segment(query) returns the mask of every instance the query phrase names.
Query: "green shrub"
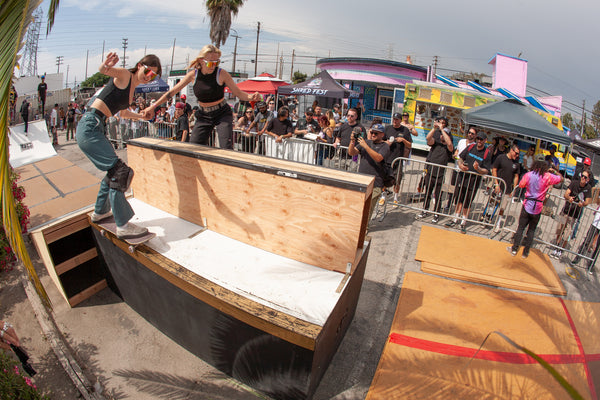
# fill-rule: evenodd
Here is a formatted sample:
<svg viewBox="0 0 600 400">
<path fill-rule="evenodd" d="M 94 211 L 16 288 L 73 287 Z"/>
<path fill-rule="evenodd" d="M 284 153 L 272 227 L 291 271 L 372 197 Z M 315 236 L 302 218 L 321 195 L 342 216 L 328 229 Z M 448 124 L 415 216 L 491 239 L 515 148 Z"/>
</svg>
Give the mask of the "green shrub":
<svg viewBox="0 0 600 400">
<path fill-rule="evenodd" d="M 43 399 L 50 400 L 47 396 L 39 394 L 36 386 L 29 377 L 23 375 L 20 365 L 9 355 L 4 350 L 0 350 L 0 400 L 32 400 Z"/>
</svg>

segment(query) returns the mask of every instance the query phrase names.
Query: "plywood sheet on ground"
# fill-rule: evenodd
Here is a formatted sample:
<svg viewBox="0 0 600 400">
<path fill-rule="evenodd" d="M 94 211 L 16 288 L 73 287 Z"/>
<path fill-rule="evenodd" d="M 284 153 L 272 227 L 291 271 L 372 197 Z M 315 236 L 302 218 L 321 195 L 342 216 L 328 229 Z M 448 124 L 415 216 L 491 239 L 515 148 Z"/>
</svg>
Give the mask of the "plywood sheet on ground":
<svg viewBox="0 0 600 400">
<path fill-rule="evenodd" d="M 18 183 L 25 189 L 26 196 L 24 200 L 30 211 L 30 220 L 29 227 L 34 228 L 78 210 L 89 207 L 94 204 L 99 188 L 99 179 L 62 157 L 56 156 L 45 160 L 32 163 L 16 169 L 20 176 Z"/>
<path fill-rule="evenodd" d="M 549 294 L 565 295 L 566 291 L 548 256 L 534 249 L 526 260 L 521 257 L 521 252 L 514 257 L 506 251 L 507 243 L 474 236 L 467 236 L 460 233 L 427 226 L 423 226 L 421 232 L 415 259 L 423 262 L 421 269 L 425 272 L 484 284 Z"/>
<path fill-rule="evenodd" d="M 466 399 L 499 398 L 547 399 L 570 398 L 556 380 L 532 359 L 515 349 L 495 334 L 491 335 L 480 352 L 476 351 L 490 332 L 500 331 L 518 343 L 530 349 L 551 363 L 586 399 L 596 398 L 592 377 L 593 371 L 583 355 L 576 331 L 570 321 L 569 314 L 562 299 L 552 297 L 513 292 L 444 279 L 408 271 L 405 277 L 392 327 L 370 389 L 367 399 L 442 398 L 461 398 Z"/>
</svg>

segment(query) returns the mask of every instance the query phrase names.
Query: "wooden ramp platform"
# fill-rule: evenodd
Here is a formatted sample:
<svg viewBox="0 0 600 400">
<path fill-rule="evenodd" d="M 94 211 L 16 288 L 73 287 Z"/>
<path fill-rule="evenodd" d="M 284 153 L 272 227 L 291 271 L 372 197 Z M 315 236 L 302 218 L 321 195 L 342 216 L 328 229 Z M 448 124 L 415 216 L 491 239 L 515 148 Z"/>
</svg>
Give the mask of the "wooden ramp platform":
<svg viewBox="0 0 600 400">
<path fill-rule="evenodd" d="M 506 251 L 507 243 L 474 236 L 466 236 L 460 233 L 427 226 L 423 226 L 421 232 L 415 259 L 422 262 L 422 271 L 429 273 L 483 284 L 547 294 L 566 295 L 566 291 L 548 256 L 533 248 L 527 259 L 521 258 L 521 251 L 514 257 Z"/>
<path fill-rule="evenodd" d="M 471 399 L 494 398 L 549 399 L 568 399 L 567 393 L 552 376 L 531 358 L 515 349 L 497 335 L 493 334 L 469 364 L 489 332 L 500 331 L 519 344 L 530 349 L 550 363 L 586 399 L 597 399 L 596 388 L 600 383 L 600 344 L 596 341 L 600 304 L 567 301 L 553 297 L 513 292 L 434 277 L 408 271 L 404 280 L 391 330 L 368 394 L 366 399 Z"/>
<path fill-rule="evenodd" d="M 50 222 L 63 217 L 68 214 L 81 209 L 88 208 L 94 204 L 98 193 L 100 180 L 86 171 L 60 156 L 55 156 L 50 158 L 25 165 L 14 169 L 20 176 L 18 184 L 24 187 L 26 194 L 24 201 L 30 211 L 30 230 Z"/>
</svg>

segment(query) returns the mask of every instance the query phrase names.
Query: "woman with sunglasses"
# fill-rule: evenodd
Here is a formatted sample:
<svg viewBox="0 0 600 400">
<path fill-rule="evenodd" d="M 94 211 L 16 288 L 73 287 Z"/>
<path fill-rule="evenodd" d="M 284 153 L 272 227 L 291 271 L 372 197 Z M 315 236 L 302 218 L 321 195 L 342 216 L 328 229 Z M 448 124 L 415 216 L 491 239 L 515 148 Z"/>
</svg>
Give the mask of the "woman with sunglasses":
<svg viewBox="0 0 600 400">
<path fill-rule="evenodd" d="M 129 69 L 115 67 L 119 60 L 116 53 L 110 52 L 99 68 L 101 73 L 110 77 L 108 83 L 92 101 L 86 112 L 78 123 L 76 134 L 77 143 L 83 152 L 97 168 L 108 172 L 101 183 L 94 210 L 91 217 L 94 223 L 113 215 L 117 226 L 117 236 L 121 238 L 133 238 L 142 236 L 147 233 L 147 229 L 128 222 L 135 214 L 125 196 L 133 177 L 133 170 L 126 165 L 116 154 L 112 145 L 105 135 L 106 129 L 106 119 L 119 112 L 121 118 L 136 120 L 143 118 L 142 114 L 128 110 L 129 105 L 134 101 L 134 91 L 137 86 L 155 80 L 161 73 L 161 62 L 155 55 L 147 55 Z"/>
<path fill-rule="evenodd" d="M 213 129 L 216 127 L 220 148 L 232 149 L 233 123 L 233 114 L 231 108 L 227 103 L 224 97 L 224 90 L 226 85 L 241 101 L 249 101 L 253 102 L 261 100 L 261 95 L 257 92 L 251 95 L 239 89 L 228 72 L 218 67 L 220 62 L 221 50 L 212 45 L 205 45 L 201 50 L 198 56 L 189 66 L 190 70 L 181 81 L 157 100 L 157 104 L 161 104 L 188 85 L 193 82 L 193 91 L 197 98 L 199 108 L 196 112 L 196 120 L 191 135 L 190 142 L 204 145 L 208 145 Z M 153 105 L 146 110 L 153 111 Z"/>
</svg>

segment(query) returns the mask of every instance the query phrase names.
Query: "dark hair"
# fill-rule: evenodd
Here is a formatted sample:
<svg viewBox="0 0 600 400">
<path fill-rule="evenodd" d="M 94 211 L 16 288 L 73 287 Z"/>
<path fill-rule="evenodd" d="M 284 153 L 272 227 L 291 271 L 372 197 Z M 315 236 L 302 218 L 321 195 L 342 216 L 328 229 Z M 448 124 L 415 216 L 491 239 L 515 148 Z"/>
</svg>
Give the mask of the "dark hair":
<svg viewBox="0 0 600 400">
<path fill-rule="evenodd" d="M 321 115 L 318 119 L 319 124 L 322 124 L 329 125 L 329 118 L 325 115 Z"/>
<path fill-rule="evenodd" d="M 142 64 L 147 66 L 150 67 L 156 67 L 157 69 L 157 75 L 161 76 L 162 74 L 162 69 L 160 60 L 157 56 L 153 54 L 145 55 L 142 59 L 137 62 L 135 66 L 129 69 L 128 70 L 132 73 L 136 73 L 138 69 L 138 65 Z"/>
<path fill-rule="evenodd" d="M 381 117 L 375 116 L 372 121 L 370 127 L 371 127 L 376 124 L 382 124 L 382 122 L 383 122 Z"/>
<path fill-rule="evenodd" d="M 279 108 L 278 113 L 278 117 L 281 116 L 283 115 L 281 114 L 289 115 L 289 108 L 287 106 L 283 106 Z"/>
<path fill-rule="evenodd" d="M 533 164 L 531 170 L 532 171 L 541 176 L 548 171 L 549 167 L 548 163 L 544 160 L 535 160 Z"/>
</svg>

